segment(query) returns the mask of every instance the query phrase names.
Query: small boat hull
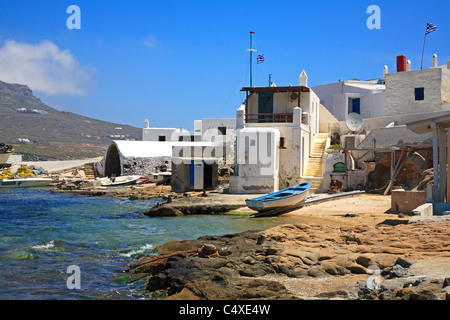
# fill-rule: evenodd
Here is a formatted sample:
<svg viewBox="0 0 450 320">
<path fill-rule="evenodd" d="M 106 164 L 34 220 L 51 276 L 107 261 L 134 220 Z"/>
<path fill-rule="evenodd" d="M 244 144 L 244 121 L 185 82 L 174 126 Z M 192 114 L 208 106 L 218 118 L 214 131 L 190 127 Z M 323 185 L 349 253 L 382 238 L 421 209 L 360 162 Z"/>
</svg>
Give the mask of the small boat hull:
<svg viewBox="0 0 450 320">
<path fill-rule="evenodd" d="M 310 182 L 305 182 L 300 184 L 299 184 L 270 194 L 255 198 L 246 200 L 246 205 L 251 209 L 260 212 L 275 209 L 288 207 L 293 206 L 299 203 L 307 198 L 309 194 L 310 185 L 311 186 Z"/>
<path fill-rule="evenodd" d="M 101 185 L 104 186 L 124 186 L 136 184 L 136 182 L 142 177 L 140 176 L 119 176 L 121 177 L 117 177 L 113 180 L 110 178 L 100 179 Z"/>
<path fill-rule="evenodd" d="M 45 187 L 49 185 L 53 180 L 50 178 L 21 178 L 17 179 L 0 179 L 0 187 L 22 187 L 20 188 L 29 187 Z"/>
</svg>

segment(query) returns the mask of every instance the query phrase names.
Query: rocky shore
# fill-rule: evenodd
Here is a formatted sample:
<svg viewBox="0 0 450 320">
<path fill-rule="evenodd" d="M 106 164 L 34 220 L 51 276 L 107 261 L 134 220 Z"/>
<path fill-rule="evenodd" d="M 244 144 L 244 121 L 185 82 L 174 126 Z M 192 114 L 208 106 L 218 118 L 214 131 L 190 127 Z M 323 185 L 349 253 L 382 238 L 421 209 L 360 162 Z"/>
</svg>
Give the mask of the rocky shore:
<svg viewBox="0 0 450 320">
<path fill-rule="evenodd" d="M 367 219 L 348 224 L 339 222 L 352 217 L 342 218 L 331 223 L 318 223 L 311 219 L 306 223 L 282 225 L 262 231 L 249 231 L 237 234 L 217 236 L 206 236 L 193 240 L 169 242 L 155 249 L 155 255 L 142 255 L 126 272 L 127 278 L 144 280 L 147 293 L 153 299 L 217 300 L 228 299 L 339 299 L 352 300 L 357 299 L 402 300 L 421 299 L 441 300 L 450 299 L 450 221 L 443 219 L 436 222 L 415 222 L 407 217 L 398 218 L 395 214 L 381 213 L 386 217 L 382 221 Z M 326 203 L 316 206 L 315 211 L 319 212 L 335 204 Z M 362 203 L 368 199 L 361 197 Z"/>
</svg>

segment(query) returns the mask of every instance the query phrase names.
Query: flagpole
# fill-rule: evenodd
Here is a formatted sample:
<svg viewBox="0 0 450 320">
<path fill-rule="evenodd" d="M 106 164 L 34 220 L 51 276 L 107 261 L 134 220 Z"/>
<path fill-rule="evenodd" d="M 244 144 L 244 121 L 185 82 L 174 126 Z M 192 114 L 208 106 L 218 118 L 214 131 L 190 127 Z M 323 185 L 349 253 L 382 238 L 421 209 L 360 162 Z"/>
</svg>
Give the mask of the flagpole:
<svg viewBox="0 0 450 320">
<path fill-rule="evenodd" d="M 422 68 L 423 64 L 423 60 L 424 50 L 425 44 L 427 32 L 428 21 L 427 23 L 425 33 L 423 45 L 423 48 L 421 62 L 421 70 Z"/>
<path fill-rule="evenodd" d="M 257 51 L 252 48 L 252 34 L 256 33 L 252 31 L 250 31 L 250 48 L 246 50 L 250 52 L 250 87 L 253 87 L 252 74 L 252 52 L 255 51 Z"/>
<path fill-rule="evenodd" d="M 252 51 L 253 53 L 252 44 L 252 34 L 254 34 L 254 32 L 250 31 L 250 51 L 249 49 L 250 53 L 250 87 L 252 87 L 253 86 L 252 81 Z"/>
</svg>

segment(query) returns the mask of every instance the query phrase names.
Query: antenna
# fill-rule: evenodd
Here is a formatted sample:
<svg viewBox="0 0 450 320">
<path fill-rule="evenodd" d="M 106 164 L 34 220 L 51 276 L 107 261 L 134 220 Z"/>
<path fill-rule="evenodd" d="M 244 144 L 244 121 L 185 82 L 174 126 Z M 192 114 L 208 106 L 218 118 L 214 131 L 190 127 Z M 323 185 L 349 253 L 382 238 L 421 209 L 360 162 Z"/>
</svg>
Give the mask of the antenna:
<svg viewBox="0 0 450 320">
<path fill-rule="evenodd" d="M 363 119 L 361 115 L 357 113 L 349 113 L 346 117 L 345 122 L 348 129 L 354 134 L 360 131 L 363 127 Z"/>
</svg>

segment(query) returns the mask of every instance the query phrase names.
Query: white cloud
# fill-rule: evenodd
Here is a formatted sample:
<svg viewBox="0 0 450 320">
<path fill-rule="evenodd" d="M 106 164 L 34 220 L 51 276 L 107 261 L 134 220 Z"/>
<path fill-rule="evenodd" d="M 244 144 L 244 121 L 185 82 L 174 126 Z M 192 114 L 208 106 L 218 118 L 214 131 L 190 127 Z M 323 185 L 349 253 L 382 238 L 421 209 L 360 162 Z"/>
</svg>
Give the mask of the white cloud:
<svg viewBox="0 0 450 320">
<path fill-rule="evenodd" d="M 76 61 L 75 57 L 71 54 L 69 50 L 61 50 L 53 42 L 45 40 L 37 44 L 19 43 L 13 40 L 7 40 L 0 49 L 0 80 L 5 82 L 26 84 L 33 90 L 45 93 L 49 95 L 64 94 L 83 96 L 87 94 L 86 86 L 92 78 L 94 72 L 94 68 L 82 65 Z"/>
<path fill-rule="evenodd" d="M 158 43 L 159 42 L 157 38 L 153 35 L 149 35 L 139 43 L 141 43 L 143 45 L 150 48 L 155 47 Z"/>
</svg>

